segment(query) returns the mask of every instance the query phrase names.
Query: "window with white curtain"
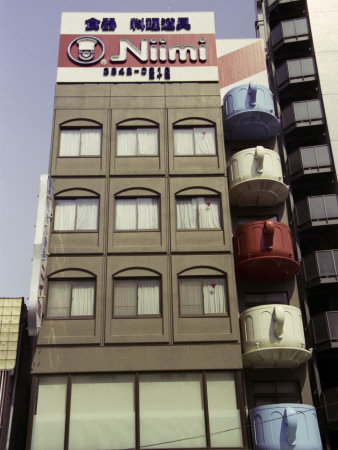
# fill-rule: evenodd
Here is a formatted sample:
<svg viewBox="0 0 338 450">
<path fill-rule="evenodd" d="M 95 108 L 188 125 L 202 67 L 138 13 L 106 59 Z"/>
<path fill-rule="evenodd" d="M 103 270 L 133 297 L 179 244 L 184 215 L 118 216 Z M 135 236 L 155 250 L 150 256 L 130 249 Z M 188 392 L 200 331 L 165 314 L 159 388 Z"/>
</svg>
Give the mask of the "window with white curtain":
<svg viewBox="0 0 338 450">
<path fill-rule="evenodd" d="M 50 280 L 48 287 L 47 312 L 47 318 L 67 318 L 85 316 L 94 316 L 94 310 L 95 286 L 95 280 L 72 279 L 74 280 Z"/>
<path fill-rule="evenodd" d="M 60 138 L 60 145 L 59 156 L 64 157 L 74 157 L 97 156 L 101 156 L 101 134 L 102 136 L 101 128 L 80 128 L 76 129 L 61 129 Z"/>
<path fill-rule="evenodd" d="M 248 307 L 252 307 L 260 305 L 269 304 L 288 304 L 288 297 L 287 292 L 271 292 L 269 293 L 249 293 L 245 294 L 245 305 Z"/>
<path fill-rule="evenodd" d="M 215 127 L 200 127 L 178 128 L 174 128 L 174 148 L 176 156 L 191 156 L 212 155 L 216 155 L 216 146 Z"/>
<path fill-rule="evenodd" d="M 219 197 L 181 197 L 183 198 L 176 197 L 177 213 L 177 229 L 217 229 L 221 227 L 220 214 L 220 206 Z"/>
<path fill-rule="evenodd" d="M 114 305 L 113 310 L 114 317 L 128 316 L 133 317 L 152 315 L 160 315 L 160 279 L 156 278 L 138 278 L 136 279 L 114 279 Z"/>
<path fill-rule="evenodd" d="M 117 198 L 115 202 L 116 207 L 115 230 L 159 230 L 159 199 L 155 197 L 139 197 L 137 198 Z"/>
<path fill-rule="evenodd" d="M 139 450 L 146 448 L 243 448 L 240 406 L 237 401 L 236 391 L 241 388 L 233 371 L 170 372 L 144 373 L 74 375 L 53 377 L 39 376 L 36 398 L 37 405 L 32 423 L 32 450 L 38 450 L 67 448 L 71 450 L 90 450 L 125 449 L 132 448 Z"/>
<path fill-rule="evenodd" d="M 158 155 L 158 128 L 152 127 L 139 127 L 135 128 L 117 128 L 117 156 L 154 156 Z"/>
<path fill-rule="evenodd" d="M 56 199 L 55 202 L 54 227 L 54 231 L 95 231 L 98 227 L 98 220 L 99 198 L 78 198 L 76 199 Z"/>
<path fill-rule="evenodd" d="M 204 316 L 212 314 L 227 314 L 228 310 L 227 305 L 227 299 L 225 278 L 221 277 L 195 277 L 193 278 L 183 277 L 179 279 L 179 290 L 180 312 L 180 316 Z"/>
</svg>

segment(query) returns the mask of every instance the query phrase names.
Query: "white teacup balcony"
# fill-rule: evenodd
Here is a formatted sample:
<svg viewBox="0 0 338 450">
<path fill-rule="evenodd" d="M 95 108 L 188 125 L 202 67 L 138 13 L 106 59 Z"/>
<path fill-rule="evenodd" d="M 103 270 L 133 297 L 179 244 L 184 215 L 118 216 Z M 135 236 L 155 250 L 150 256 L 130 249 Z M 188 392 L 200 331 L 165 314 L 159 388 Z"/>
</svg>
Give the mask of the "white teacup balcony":
<svg viewBox="0 0 338 450">
<path fill-rule="evenodd" d="M 230 203 L 237 206 L 273 206 L 286 200 L 289 193 L 288 186 L 283 183 L 283 177 L 280 158 L 278 153 L 258 145 L 256 148 L 249 148 L 238 152 L 231 157 L 228 163 L 228 175 Z"/>
<path fill-rule="evenodd" d="M 305 340 L 301 313 L 299 309 L 292 306 L 276 304 L 269 304 L 250 308 L 244 311 L 240 317 L 242 337 L 243 359 L 244 367 L 257 368 L 295 368 L 306 361 L 311 358 L 311 352 L 305 348 Z"/>
</svg>

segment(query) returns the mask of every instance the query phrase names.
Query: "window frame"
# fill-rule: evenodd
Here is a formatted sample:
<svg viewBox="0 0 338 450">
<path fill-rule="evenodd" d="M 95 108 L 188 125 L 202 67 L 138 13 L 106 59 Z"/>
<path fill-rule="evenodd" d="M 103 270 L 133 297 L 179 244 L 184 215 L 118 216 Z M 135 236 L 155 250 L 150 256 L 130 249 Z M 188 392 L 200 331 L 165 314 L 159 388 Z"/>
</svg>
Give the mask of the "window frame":
<svg viewBox="0 0 338 450">
<path fill-rule="evenodd" d="M 159 157 L 160 153 L 160 133 L 159 126 L 154 126 L 148 125 L 150 126 L 143 125 L 129 126 L 125 126 L 121 125 L 116 127 L 116 153 L 115 157 L 118 158 L 138 158 L 143 157 L 147 158 L 152 157 Z M 139 151 L 138 137 L 139 129 L 153 129 L 157 130 L 157 154 L 141 154 Z M 135 130 L 136 132 L 136 147 L 137 153 L 134 155 L 122 155 L 118 154 L 118 148 L 119 130 Z"/>
<path fill-rule="evenodd" d="M 204 421 L 204 432 L 206 444 L 204 447 L 188 447 L 182 446 L 176 448 L 202 448 L 206 450 L 210 450 L 220 448 L 219 446 L 211 445 L 212 440 L 211 411 L 212 397 L 210 403 L 208 396 L 208 374 L 231 374 L 233 379 L 235 392 L 233 392 L 236 403 L 235 407 L 238 412 L 239 426 L 238 425 L 242 445 L 236 448 L 248 448 L 248 439 L 245 429 L 246 418 L 244 410 L 243 383 L 241 371 L 237 370 L 210 370 L 206 371 L 202 370 L 195 371 L 191 370 L 182 371 L 174 370 L 176 371 L 144 372 L 126 372 L 110 373 L 112 382 L 117 374 L 121 380 L 121 376 L 125 376 L 126 380 L 131 383 L 133 388 L 134 417 L 134 428 L 135 450 L 141 450 L 141 436 L 143 431 L 141 425 L 140 386 L 142 382 L 142 374 L 166 375 L 177 374 L 196 374 L 200 375 L 201 385 L 201 398 L 203 403 Z M 62 383 L 66 385 L 64 402 L 66 406 L 63 418 L 64 424 L 63 435 L 64 448 L 68 448 L 69 444 L 71 423 L 71 409 L 73 377 L 89 376 L 93 376 L 93 373 L 69 374 L 65 373 L 57 376 L 60 386 Z M 32 399 L 29 412 L 27 438 L 27 445 L 30 449 L 33 435 L 35 418 L 37 411 L 40 380 L 55 377 L 53 374 L 49 375 L 34 375 L 32 379 Z M 100 378 L 107 377 L 107 373 L 94 373 L 98 382 Z M 165 448 L 164 446 L 158 445 L 153 445 L 153 448 Z M 234 448 L 233 445 L 228 445 L 221 448 Z M 227 430 L 226 425 L 223 430 Z"/>
<path fill-rule="evenodd" d="M 59 130 L 59 141 L 58 154 L 58 158 L 101 158 L 102 156 L 102 126 L 94 126 L 96 125 L 90 126 L 83 125 L 79 126 L 63 126 L 61 125 Z M 100 144 L 99 153 L 96 155 L 82 155 L 81 152 L 81 138 L 82 130 L 100 130 Z M 61 150 L 61 136 L 63 131 L 76 131 L 79 130 L 80 138 L 79 150 L 79 154 L 77 155 L 62 155 L 60 154 Z"/>
<path fill-rule="evenodd" d="M 130 318 L 137 319 L 158 318 L 162 318 L 163 306 L 163 301 L 162 278 L 159 276 L 147 276 L 125 277 L 113 276 L 112 291 L 112 319 Z M 116 281 L 121 281 L 136 281 L 136 290 L 137 294 L 136 301 L 136 315 L 115 315 L 114 306 L 115 308 L 115 291 Z M 158 304 L 159 314 L 138 314 L 138 301 L 139 300 L 138 295 L 138 282 L 144 280 L 158 280 L 159 286 L 159 293 Z"/>
<path fill-rule="evenodd" d="M 46 306 L 46 314 L 45 316 L 46 320 L 88 320 L 95 319 L 96 303 L 96 293 L 97 287 L 96 278 L 90 277 L 70 277 L 68 278 L 50 278 L 48 281 L 48 286 Z M 71 282 L 71 288 L 69 292 L 70 293 L 69 310 L 69 316 L 48 316 L 49 295 L 50 283 L 54 283 L 53 282 L 57 283 L 58 282 Z M 71 313 L 73 298 L 72 291 L 73 293 L 73 283 L 82 281 L 89 282 L 93 283 L 94 292 L 93 297 L 93 314 L 89 315 L 76 315 L 72 316 Z"/>
<path fill-rule="evenodd" d="M 289 296 L 287 291 L 279 291 L 277 292 L 245 292 L 244 295 L 244 303 L 246 308 L 250 308 L 252 307 L 268 305 L 275 304 L 285 305 L 289 305 Z M 272 303 L 267 301 L 267 296 L 271 294 L 274 294 L 285 295 L 285 298 L 286 302 L 282 302 L 276 303 L 277 302 Z M 248 302 L 247 299 L 248 296 L 255 296 L 264 296 L 264 302 Z"/>
<path fill-rule="evenodd" d="M 53 223 L 53 233 L 97 233 L 99 230 L 100 208 L 100 196 L 87 196 L 61 197 L 55 196 L 54 199 Z M 97 204 L 97 208 L 96 229 L 76 229 L 77 218 L 78 214 L 78 200 L 96 200 Z M 65 202 L 70 201 L 76 201 L 75 209 L 74 224 L 74 229 L 55 229 L 56 205 L 57 201 Z"/>
<path fill-rule="evenodd" d="M 199 275 L 191 276 L 187 276 L 183 275 L 178 277 L 178 288 L 179 318 L 200 318 L 223 317 L 230 317 L 229 298 L 229 294 L 228 283 L 226 274 L 222 275 L 224 276 L 219 275 L 215 275 L 197 276 Z M 181 297 L 180 280 L 187 279 L 191 280 L 194 279 L 200 280 L 200 285 L 202 302 L 203 314 L 182 314 L 181 309 Z M 203 282 L 209 279 L 220 279 L 224 281 L 224 289 L 225 313 L 206 313 L 205 310 L 204 303 L 203 286 Z"/>
<path fill-rule="evenodd" d="M 256 380 L 252 382 L 252 388 L 254 404 L 255 406 L 259 406 L 273 404 L 294 403 L 302 403 L 301 389 L 299 384 L 299 380 L 284 380 Z M 291 401 L 288 399 L 292 398 L 296 399 L 297 394 L 290 392 L 278 392 L 277 387 L 283 383 L 293 383 L 297 389 L 298 393 L 298 399 Z M 255 392 L 255 386 L 259 384 L 265 386 L 270 384 L 274 384 L 274 392 L 258 393 Z M 259 405 L 256 402 L 262 399 Z M 266 403 L 261 403 L 265 399 Z"/>
<path fill-rule="evenodd" d="M 204 125 L 200 124 L 202 125 L 196 125 L 174 126 L 173 129 L 173 136 L 174 150 L 173 148 L 174 157 L 216 157 L 218 154 L 217 138 L 216 125 L 212 125 L 208 124 Z M 196 154 L 196 142 L 195 129 L 199 129 L 197 128 L 209 128 L 214 130 L 215 147 L 214 152 L 215 153 L 201 154 Z M 193 154 L 176 154 L 175 135 L 175 131 L 178 130 L 192 130 L 193 138 Z"/>
<path fill-rule="evenodd" d="M 176 209 L 176 231 L 181 232 L 209 231 L 219 231 L 223 230 L 223 222 L 221 202 L 221 195 L 210 195 L 206 196 L 202 195 L 190 195 L 192 196 L 186 195 L 175 195 Z M 218 214 L 219 222 L 220 226 L 216 228 L 203 228 L 199 226 L 200 220 L 199 221 L 200 215 L 199 204 L 198 199 L 203 198 L 205 202 L 209 198 L 213 200 L 217 199 L 218 205 L 217 204 L 218 210 Z M 178 228 L 178 203 L 180 200 L 185 201 L 194 199 L 198 200 L 197 201 L 196 215 L 197 228 Z"/>
<path fill-rule="evenodd" d="M 115 196 L 114 215 L 114 232 L 118 233 L 133 232 L 157 232 L 161 230 L 161 200 L 160 195 L 128 196 L 121 196 L 117 195 Z M 156 199 L 157 203 L 158 227 L 159 228 L 154 228 L 138 229 L 138 199 Z M 117 202 L 125 200 L 136 200 L 136 228 L 117 229 L 116 225 L 117 221 Z"/>
</svg>

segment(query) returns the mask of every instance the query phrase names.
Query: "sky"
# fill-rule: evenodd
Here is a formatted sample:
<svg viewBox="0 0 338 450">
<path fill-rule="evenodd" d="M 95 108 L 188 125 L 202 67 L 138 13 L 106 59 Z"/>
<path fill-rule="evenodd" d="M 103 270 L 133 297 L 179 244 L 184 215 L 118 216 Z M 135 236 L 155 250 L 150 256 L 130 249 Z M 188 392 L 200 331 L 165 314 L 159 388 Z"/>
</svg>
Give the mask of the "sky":
<svg viewBox="0 0 338 450">
<path fill-rule="evenodd" d="M 0 13 L 2 20 L 0 31 L 1 52 L 0 87 L 0 286 L 0 297 L 23 297 L 27 300 L 29 296 L 35 226 L 37 210 L 40 174 L 47 173 L 50 150 L 54 94 L 56 78 L 61 12 L 65 11 L 102 12 L 165 12 L 214 11 L 215 15 L 216 37 L 220 39 L 229 38 L 255 38 L 255 0 L 94 0 L 49 0 L 0 0 Z"/>
</svg>

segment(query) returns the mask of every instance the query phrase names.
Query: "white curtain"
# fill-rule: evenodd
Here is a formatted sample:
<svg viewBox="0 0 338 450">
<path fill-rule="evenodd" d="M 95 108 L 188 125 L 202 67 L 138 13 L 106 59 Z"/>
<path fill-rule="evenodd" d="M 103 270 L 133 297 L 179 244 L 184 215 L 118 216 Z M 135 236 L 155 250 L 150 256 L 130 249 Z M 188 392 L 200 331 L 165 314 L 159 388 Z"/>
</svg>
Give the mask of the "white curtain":
<svg viewBox="0 0 338 450">
<path fill-rule="evenodd" d="M 77 199 L 77 211 L 76 230 L 97 230 L 98 212 L 98 199 Z"/>
<path fill-rule="evenodd" d="M 80 130 L 62 129 L 61 131 L 59 156 L 68 156 L 70 157 L 75 156 L 79 156 L 80 152 Z"/>
<path fill-rule="evenodd" d="M 156 279 L 143 279 L 136 280 L 128 279 L 124 280 L 120 279 L 114 281 L 114 316 L 125 316 L 148 315 L 156 315 L 160 314 L 160 280 Z"/>
<path fill-rule="evenodd" d="M 94 303 L 95 283 L 92 281 L 74 281 L 72 287 L 72 295 L 71 316 L 90 316 L 94 315 Z"/>
<path fill-rule="evenodd" d="M 227 313 L 225 294 L 224 280 L 219 278 L 209 278 L 203 280 L 203 290 L 204 310 L 206 314 L 213 313 Z"/>
<path fill-rule="evenodd" d="M 138 198 L 136 199 L 116 199 L 116 230 L 135 230 L 158 229 L 159 225 L 158 198 Z"/>
<path fill-rule="evenodd" d="M 194 129 L 195 139 L 196 150 L 195 151 L 196 155 L 212 155 L 216 154 L 215 128 L 211 127 L 198 127 Z"/>
<path fill-rule="evenodd" d="M 76 200 L 56 200 L 55 203 L 54 231 L 67 231 L 75 229 L 76 205 Z"/>
<path fill-rule="evenodd" d="M 138 128 L 136 129 L 117 129 L 117 155 L 120 156 L 154 155 L 158 155 L 158 128 Z"/>
<path fill-rule="evenodd" d="M 101 150 L 101 129 L 98 128 L 94 129 L 86 128 L 81 129 L 62 129 L 61 131 L 59 156 L 77 157 L 80 156 L 100 156 Z"/>
<path fill-rule="evenodd" d="M 158 128 L 138 128 L 138 147 L 140 155 L 158 155 Z"/>
<path fill-rule="evenodd" d="M 58 317 L 68 317 L 70 312 L 71 290 L 71 285 L 70 281 L 54 281 L 50 280 L 48 288 L 47 311 L 47 318 Z"/>
<path fill-rule="evenodd" d="M 174 145 L 175 155 L 194 155 L 194 142 L 193 129 L 187 129 L 183 128 L 181 129 L 175 129 L 174 132 Z"/>
<path fill-rule="evenodd" d="M 198 197 L 200 198 L 181 199 L 177 199 L 177 229 L 207 229 L 220 228 L 219 206 L 219 202 L 218 198 L 206 197 Z"/>
<path fill-rule="evenodd" d="M 133 156 L 137 155 L 137 129 L 117 129 L 117 156 Z"/>
<path fill-rule="evenodd" d="M 101 152 L 101 129 L 97 128 L 98 129 L 81 129 L 81 150 L 80 152 L 81 156 L 100 156 Z"/>
<path fill-rule="evenodd" d="M 216 228 L 220 228 L 219 207 L 219 202 L 218 198 L 206 197 L 198 197 L 199 219 L 199 228 L 205 228 L 209 229 Z"/>
<path fill-rule="evenodd" d="M 201 284 L 201 280 L 198 278 L 181 278 L 179 281 L 180 310 L 180 315 L 203 315 L 203 302 Z"/>
<path fill-rule="evenodd" d="M 91 230 L 97 230 L 98 212 L 98 199 L 75 199 L 73 200 L 56 200 L 55 207 L 54 230 L 58 231 Z"/>
<path fill-rule="evenodd" d="M 197 229 L 198 227 L 197 203 L 197 198 L 191 198 L 189 199 L 177 199 L 177 229 Z"/>
<path fill-rule="evenodd" d="M 216 154 L 216 148 L 215 129 L 212 127 L 195 127 L 193 128 L 184 128 L 180 129 L 178 128 L 174 130 L 174 143 L 175 155 L 184 155 L 188 156 L 193 155 L 212 155 Z"/>
<path fill-rule="evenodd" d="M 155 279 L 146 279 L 144 280 L 138 280 L 138 315 L 160 315 L 160 281 Z"/>
</svg>

